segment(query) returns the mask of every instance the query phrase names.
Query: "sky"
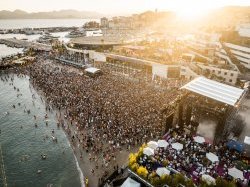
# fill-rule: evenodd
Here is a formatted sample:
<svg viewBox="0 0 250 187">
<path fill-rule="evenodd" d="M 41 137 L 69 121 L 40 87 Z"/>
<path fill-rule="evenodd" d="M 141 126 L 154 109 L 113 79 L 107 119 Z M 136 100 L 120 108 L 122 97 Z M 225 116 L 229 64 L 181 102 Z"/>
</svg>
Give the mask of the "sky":
<svg viewBox="0 0 250 187">
<path fill-rule="evenodd" d="M 156 10 L 154 9 L 163 10 L 170 10 L 178 12 L 187 12 L 198 11 L 202 12 L 208 10 L 218 8 L 223 6 L 232 5 L 246 6 L 250 6 L 250 0 L 0 0 L 0 10 L 12 10 L 19 9 L 24 10 L 28 12 L 47 11 L 66 9 L 72 9 L 81 10 L 94 11 L 107 14 L 120 13 L 133 13 L 141 12 L 147 10 Z"/>
</svg>

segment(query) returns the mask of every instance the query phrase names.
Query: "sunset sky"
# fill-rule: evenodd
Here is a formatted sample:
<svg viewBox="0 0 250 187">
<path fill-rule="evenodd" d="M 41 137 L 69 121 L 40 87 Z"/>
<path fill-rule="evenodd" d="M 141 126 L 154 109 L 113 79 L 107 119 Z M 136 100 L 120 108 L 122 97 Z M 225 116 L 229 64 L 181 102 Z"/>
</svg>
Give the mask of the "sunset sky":
<svg viewBox="0 0 250 187">
<path fill-rule="evenodd" d="M 172 10 L 184 15 L 192 12 L 195 13 L 203 12 L 212 9 L 217 8 L 222 6 L 231 5 L 250 6 L 250 0 L 0 0 L 0 9 L 5 10 L 10 10 L 21 9 L 29 12 L 46 11 L 66 9 L 86 10 L 90 11 L 94 11 L 107 14 L 108 13 L 126 13 L 139 12 L 147 10 L 153 10 L 157 8 L 159 10 Z"/>
</svg>

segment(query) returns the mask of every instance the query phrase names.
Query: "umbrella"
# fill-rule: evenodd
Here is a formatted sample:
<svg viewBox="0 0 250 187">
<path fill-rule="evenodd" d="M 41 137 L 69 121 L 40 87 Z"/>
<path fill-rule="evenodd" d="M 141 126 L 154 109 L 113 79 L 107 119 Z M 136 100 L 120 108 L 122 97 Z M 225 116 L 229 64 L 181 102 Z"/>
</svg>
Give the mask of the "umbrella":
<svg viewBox="0 0 250 187">
<path fill-rule="evenodd" d="M 154 149 L 147 147 L 143 149 L 143 154 L 147 155 L 148 156 L 154 155 Z"/>
<path fill-rule="evenodd" d="M 206 157 L 212 162 L 218 162 L 219 161 L 218 156 L 210 152 L 208 153 L 206 153 Z"/>
<path fill-rule="evenodd" d="M 212 185 L 211 184 L 215 185 L 216 184 L 216 180 L 212 177 L 209 175 L 204 174 L 203 176 L 202 174 L 202 180 L 207 182 L 208 185 Z"/>
<path fill-rule="evenodd" d="M 242 152 L 244 148 L 244 145 L 239 142 L 238 142 L 234 140 L 230 140 L 227 144 L 227 147 L 231 149 L 238 150 L 236 151 Z"/>
<path fill-rule="evenodd" d="M 172 148 L 176 150 L 182 150 L 183 148 L 183 144 L 176 142 L 178 143 L 175 143 L 171 144 Z"/>
<path fill-rule="evenodd" d="M 163 175 L 169 175 L 170 173 L 170 172 L 167 168 L 163 167 L 159 167 L 158 169 L 157 167 L 156 173 L 161 177 Z"/>
<path fill-rule="evenodd" d="M 151 141 L 147 143 L 147 146 L 153 149 L 156 149 L 158 147 L 158 143 L 155 141 Z"/>
<path fill-rule="evenodd" d="M 161 147 L 165 148 L 170 144 L 165 140 L 158 140 L 158 142 L 157 142 L 159 147 Z"/>
<path fill-rule="evenodd" d="M 140 187 L 141 186 L 140 183 L 137 182 L 129 177 L 125 180 L 125 182 L 120 186 L 123 187 Z"/>
<path fill-rule="evenodd" d="M 228 174 L 236 179 L 240 178 L 242 181 L 244 179 L 243 174 L 244 173 L 240 170 L 234 167 L 235 168 L 229 168 L 228 170 Z"/>
<path fill-rule="evenodd" d="M 194 141 L 201 144 L 205 142 L 205 138 L 200 136 L 196 136 L 192 139 L 194 139 Z"/>
<path fill-rule="evenodd" d="M 244 143 L 250 145 L 250 137 L 246 136 L 245 135 Z"/>
</svg>

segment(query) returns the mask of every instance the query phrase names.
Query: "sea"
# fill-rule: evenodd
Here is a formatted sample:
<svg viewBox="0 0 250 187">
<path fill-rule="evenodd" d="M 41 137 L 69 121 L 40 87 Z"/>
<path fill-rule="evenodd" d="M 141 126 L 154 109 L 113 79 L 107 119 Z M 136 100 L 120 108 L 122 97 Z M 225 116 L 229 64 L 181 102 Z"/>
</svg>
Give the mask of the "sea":
<svg viewBox="0 0 250 187">
<path fill-rule="evenodd" d="M 83 24 L 89 21 L 95 21 L 99 22 L 99 20 L 97 19 L 3 19 L 1 20 L 0 21 L 0 29 L 11 29 L 30 28 L 39 28 L 58 27 L 72 27 L 74 26 L 79 27 L 85 25 Z"/>
<path fill-rule="evenodd" d="M 40 97 L 36 90 L 32 86 L 29 81 L 29 77 L 20 77 L 15 74 L 7 74 L 3 70 L 0 74 L 0 152 L 0 187 L 5 185 L 3 179 L 4 175 L 8 186 L 23 187 L 77 187 L 84 186 L 83 181 L 83 173 L 79 167 L 67 137 L 62 129 L 57 127 L 57 123 L 55 113 L 48 113 L 47 126 L 44 116 L 46 115 L 45 104 Z M 12 28 L 39 27 L 64 26 L 82 26 L 86 20 L 73 19 L 67 20 L 53 20 L 0 20 L 0 29 Z M 6 56 L 22 52 L 22 49 L 12 48 L 0 44 L 0 58 Z M 2 35 L 1 33 L 0 38 L 16 37 L 17 38 L 26 38 L 32 41 L 37 39 L 40 35 L 33 35 L 29 36 L 17 34 Z M 10 81 L 5 81 L 7 76 L 15 78 L 12 86 Z M 67 33 L 53 33 L 63 39 Z M 56 137 L 58 141 L 57 143 L 52 140 L 52 136 Z M 47 159 L 41 159 L 41 154 L 45 154 Z M 30 109 L 30 115 L 26 112 Z M 14 86 L 20 90 L 14 89 Z M 40 169 L 41 173 L 37 174 Z M 52 132 L 54 128 L 54 135 Z"/>
</svg>

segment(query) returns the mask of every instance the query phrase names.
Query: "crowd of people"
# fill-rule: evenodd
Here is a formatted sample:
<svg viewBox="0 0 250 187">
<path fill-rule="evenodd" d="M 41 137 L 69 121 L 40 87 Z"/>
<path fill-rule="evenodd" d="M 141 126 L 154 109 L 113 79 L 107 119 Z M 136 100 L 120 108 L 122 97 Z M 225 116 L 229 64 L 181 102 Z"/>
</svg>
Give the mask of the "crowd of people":
<svg viewBox="0 0 250 187">
<path fill-rule="evenodd" d="M 159 90 L 155 87 L 146 83 L 131 80 L 118 75 L 114 76 L 112 73 L 104 72 L 100 77 L 88 77 L 74 71 L 68 66 L 63 66 L 51 61 L 46 63 L 43 58 L 38 57 L 37 62 L 25 67 L 33 86 L 42 91 L 47 101 L 47 110 L 54 109 L 59 111 L 58 120 L 59 118 L 59 124 L 65 128 L 74 144 L 78 146 L 82 153 L 88 154 L 89 160 L 95 164 L 95 168 L 90 171 L 94 174 L 97 169 L 102 167 L 103 174 L 107 174 L 108 167 L 112 166 L 116 166 L 120 151 L 127 150 L 134 148 L 151 139 L 160 138 L 164 130 L 161 111 L 164 106 L 174 100 L 178 95 L 178 89 L 167 92 Z M 64 120 L 61 120 L 63 116 Z"/>
<path fill-rule="evenodd" d="M 169 169 L 173 169 L 173 171 L 181 173 L 191 179 L 197 184 L 201 183 L 202 175 L 208 175 L 215 179 L 218 177 L 231 181 L 236 180 L 237 186 L 248 186 L 250 178 L 250 171 L 246 168 L 241 168 L 237 163 L 237 161 L 241 161 L 244 156 L 244 152 L 241 153 L 233 149 L 229 149 L 225 141 L 221 142 L 216 145 L 205 142 L 196 142 L 193 135 L 185 133 L 183 129 L 178 128 L 176 129 L 170 129 L 164 139 L 170 144 L 164 148 L 159 147 L 155 149 L 153 156 L 149 156 L 143 155 L 139 160 L 139 164 L 146 167 L 150 173 L 151 172 L 155 171 L 158 167 L 162 167 L 165 163 Z M 243 171 L 243 178 L 239 177 L 239 178 L 230 175 L 229 169 L 234 167 L 238 167 L 239 171 Z M 182 144 L 184 148 L 177 149 L 172 145 L 177 142 Z M 210 160 L 209 154 L 213 153 L 219 160 Z"/>
</svg>

